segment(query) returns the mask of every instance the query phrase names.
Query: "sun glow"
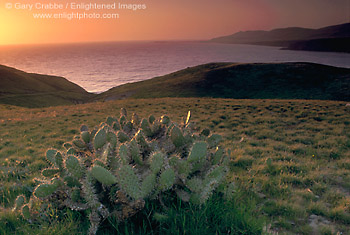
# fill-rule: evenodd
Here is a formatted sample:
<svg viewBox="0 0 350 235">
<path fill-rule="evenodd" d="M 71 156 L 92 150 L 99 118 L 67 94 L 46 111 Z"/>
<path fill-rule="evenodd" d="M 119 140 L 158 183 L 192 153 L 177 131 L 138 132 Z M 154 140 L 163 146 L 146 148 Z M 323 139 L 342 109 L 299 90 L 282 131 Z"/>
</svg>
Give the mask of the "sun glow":
<svg viewBox="0 0 350 235">
<path fill-rule="evenodd" d="M 12 15 L 7 12 L 6 10 L 0 9 L 0 44 L 8 44 L 14 41 L 15 41 L 15 30 L 18 25 L 16 25 L 15 16 Z"/>
</svg>

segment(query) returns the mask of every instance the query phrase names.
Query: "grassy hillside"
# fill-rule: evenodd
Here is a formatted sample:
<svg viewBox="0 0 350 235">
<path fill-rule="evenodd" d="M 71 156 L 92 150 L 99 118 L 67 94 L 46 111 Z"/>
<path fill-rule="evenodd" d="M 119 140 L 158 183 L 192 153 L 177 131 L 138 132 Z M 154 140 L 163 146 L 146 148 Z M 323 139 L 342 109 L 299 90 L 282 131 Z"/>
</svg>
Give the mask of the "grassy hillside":
<svg viewBox="0 0 350 235">
<path fill-rule="evenodd" d="M 13 105 L 27 107 L 40 107 L 81 103 L 93 95 L 88 93 L 82 88 L 75 84 L 70 82 L 64 78 L 60 77 L 28 73 L 5 66 L 0 66 L 0 103 Z"/>
<path fill-rule="evenodd" d="M 207 97 L 224 98 L 247 99 L 309 99 L 332 100 L 350 100 L 350 69 L 345 69 L 328 66 L 309 63 L 287 63 L 265 64 L 244 64 L 222 63 L 213 63 L 189 68 L 167 75 L 144 81 L 128 84 L 113 88 L 97 96 L 94 100 L 112 100 L 130 98 L 182 97 Z"/>
<path fill-rule="evenodd" d="M 80 234 L 87 230 L 86 218 L 82 215 L 67 212 L 64 221 L 55 218 L 58 212 L 54 211 L 44 224 L 29 224 L 19 218 L 18 214 L 12 214 L 11 209 L 16 195 L 23 193 L 29 197 L 35 185 L 32 179 L 40 174 L 41 170 L 48 166 L 44 156 L 46 149 L 50 147 L 61 149 L 64 142 L 72 140 L 73 136 L 79 133 L 79 126 L 84 123 L 93 128 L 108 116 L 119 116 L 120 107 L 126 107 L 129 114 L 136 112 L 141 118 L 153 114 L 157 117 L 163 114 L 168 114 L 173 121 L 180 122 L 190 109 L 194 120 L 200 128 L 207 128 L 224 136 L 224 146 L 233 150 L 230 166 L 231 179 L 236 185 L 236 203 L 243 205 L 251 205 L 246 201 L 254 201 L 253 218 L 266 218 L 266 224 L 270 231 L 287 232 L 294 234 L 340 234 L 349 234 L 350 216 L 350 109 L 345 102 L 310 100 L 247 100 L 188 98 L 160 98 L 158 99 L 131 99 L 100 103 L 32 109 L 0 105 L 0 234 L 26 234 L 30 231 L 36 234 Z M 210 224 L 208 218 L 202 215 L 199 224 Z M 190 218 L 186 217 L 179 224 L 185 223 Z M 103 234 L 113 234 L 113 229 Z"/>
<path fill-rule="evenodd" d="M 0 66 L 0 103 L 32 108 L 74 104 L 98 101 L 105 101 L 132 98 L 186 97 L 203 97 L 249 99 L 304 99 L 337 100 L 350 101 L 350 69 L 338 68 L 323 65 L 308 63 L 245 64 L 225 63 L 212 63 L 189 68 L 167 75 L 139 82 L 127 84 L 113 88 L 98 95 L 88 93 L 84 89 L 62 77 L 34 74 L 28 73 L 4 66 Z"/>
</svg>

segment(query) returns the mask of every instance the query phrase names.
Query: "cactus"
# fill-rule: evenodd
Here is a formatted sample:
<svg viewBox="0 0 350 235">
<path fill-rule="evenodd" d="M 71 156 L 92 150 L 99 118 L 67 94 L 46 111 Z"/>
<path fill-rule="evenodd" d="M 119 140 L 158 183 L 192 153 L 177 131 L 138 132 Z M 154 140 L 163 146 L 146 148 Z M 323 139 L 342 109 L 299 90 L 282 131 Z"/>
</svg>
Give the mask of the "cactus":
<svg viewBox="0 0 350 235">
<path fill-rule="evenodd" d="M 134 139 L 130 142 L 129 147 L 129 151 L 131 155 L 132 160 L 136 161 L 134 162 L 140 165 L 143 165 L 142 157 L 140 151 L 139 147 L 135 139 Z"/>
<path fill-rule="evenodd" d="M 221 142 L 222 138 L 222 136 L 217 134 L 215 134 L 211 135 L 208 139 L 208 143 L 211 148 L 216 146 Z"/>
<path fill-rule="evenodd" d="M 176 147 L 180 147 L 185 144 L 185 140 L 183 134 L 180 129 L 176 126 L 174 126 L 171 131 L 170 133 L 170 137 L 173 143 Z"/>
<path fill-rule="evenodd" d="M 116 134 L 112 132 L 108 132 L 107 136 L 107 140 L 113 148 L 116 146 L 117 142 L 117 138 Z"/>
<path fill-rule="evenodd" d="M 119 131 L 117 134 L 119 142 L 122 143 L 129 141 L 130 139 L 127 134 L 126 135 L 123 131 Z"/>
<path fill-rule="evenodd" d="M 88 131 L 84 131 L 81 133 L 81 137 L 82 139 L 86 144 L 90 142 L 90 137 L 91 139 L 90 133 Z"/>
<path fill-rule="evenodd" d="M 80 187 L 81 185 L 81 184 L 78 179 L 77 179 L 74 177 L 70 176 L 66 176 L 65 178 L 64 176 L 64 181 L 67 186 L 71 188 L 76 187 Z"/>
<path fill-rule="evenodd" d="M 168 126 L 170 123 L 170 118 L 168 116 L 164 115 L 160 118 L 162 119 L 159 121 L 163 124 Z"/>
<path fill-rule="evenodd" d="M 67 155 L 74 155 L 78 152 L 72 147 L 70 147 L 67 151 Z"/>
<path fill-rule="evenodd" d="M 45 169 L 42 171 L 42 175 L 45 177 L 51 177 L 58 173 L 59 173 L 60 170 L 55 168 L 48 168 L 46 169 Z"/>
<path fill-rule="evenodd" d="M 127 164 L 129 162 L 128 149 L 125 144 L 124 144 L 120 146 L 119 151 L 119 156 L 120 160 L 122 163 L 123 164 Z"/>
<path fill-rule="evenodd" d="M 141 123 L 141 127 L 144 133 L 147 137 L 151 137 L 152 135 L 152 131 L 150 127 L 149 122 L 145 119 L 143 119 Z"/>
<path fill-rule="evenodd" d="M 111 185 L 116 183 L 117 181 L 116 177 L 114 175 L 104 168 L 98 165 L 94 165 L 96 166 L 92 167 L 91 172 L 92 176 L 100 182 L 105 185 Z"/>
<path fill-rule="evenodd" d="M 150 115 L 148 119 L 149 123 L 153 124 L 156 119 L 153 115 Z"/>
<path fill-rule="evenodd" d="M 55 158 L 55 163 L 56 167 L 57 167 L 61 170 L 63 167 L 63 162 L 64 162 L 62 154 L 59 152 L 57 152 Z"/>
<path fill-rule="evenodd" d="M 192 166 L 189 162 L 181 159 L 176 159 L 176 162 L 174 163 L 174 167 L 177 171 L 179 177 L 184 180 L 187 179 L 188 176 L 191 172 L 193 167 Z"/>
<path fill-rule="evenodd" d="M 47 149 L 46 156 L 47 160 L 53 165 L 55 164 L 55 155 L 57 154 L 57 150 L 53 149 L 49 149 L 48 151 Z"/>
<path fill-rule="evenodd" d="M 163 191 L 170 189 L 173 185 L 175 181 L 175 171 L 171 168 L 169 168 L 167 169 L 161 173 L 159 180 L 159 188 Z"/>
<path fill-rule="evenodd" d="M 21 213 L 24 219 L 29 220 L 31 219 L 31 216 L 29 207 L 26 203 L 26 205 L 23 205 L 21 209 Z"/>
<path fill-rule="evenodd" d="M 95 149 L 101 149 L 99 148 L 103 147 L 107 140 L 107 134 L 103 128 L 101 128 L 96 134 L 94 138 L 94 145 Z"/>
<path fill-rule="evenodd" d="M 25 201 L 25 197 L 24 195 L 21 195 L 17 196 L 17 197 L 15 201 L 15 208 L 14 206 L 13 210 L 17 210 L 22 207 L 25 203 L 26 199 Z"/>
<path fill-rule="evenodd" d="M 120 112 L 121 116 L 127 117 L 127 110 L 125 108 L 121 108 Z"/>
<path fill-rule="evenodd" d="M 160 152 L 156 153 L 155 153 L 151 155 L 150 160 L 150 168 L 153 173 L 156 174 L 161 170 L 164 160 L 164 155 Z"/>
<path fill-rule="evenodd" d="M 139 199 L 141 195 L 141 192 L 139 180 L 136 174 L 133 169 L 130 165 L 126 165 L 122 167 L 121 167 L 118 172 L 118 182 L 120 186 L 125 193 L 131 197 L 135 199 Z"/>
<path fill-rule="evenodd" d="M 142 197 L 146 197 L 147 196 L 155 189 L 156 183 L 156 178 L 157 180 L 156 174 L 152 173 L 145 177 L 145 178 L 141 186 Z"/>
<path fill-rule="evenodd" d="M 121 115 L 120 120 L 119 122 L 121 127 L 123 127 L 125 125 L 127 118 L 126 120 L 126 116 L 122 116 Z"/>
<path fill-rule="evenodd" d="M 77 178 L 81 178 L 84 172 L 83 173 L 83 169 L 80 164 L 78 159 L 75 157 L 71 155 L 72 156 L 68 156 L 65 163 L 67 171 L 72 175 Z"/>
<path fill-rule="evenodd" d="M 135 113 L 129 120 L 125 109 L 121 109 L 121 118 L 107 117 L 106 122 L 91 130 L 83 124 L 80 129 L 81 133 L 70 142 L 64 144 L 65 151 L 50 149 L 46 152 L 46 156 L 52 167 L 42 170 L 43 180 L 38 180 L 38 185 L 32 193 L 38 201 L 42 200 L 46 203 L 51 201 L 60 207 L 67 207 L 73 210 L 83 210 L 87 212 L 90 220 L 90 234 L 95 234 L 98 229 L 99 223 L 110 215 L 116 215 L 121 220 L 128 218 L 144 208 L 146 200 L 159 200 L 162 205 L 161 197 L 165 191 L 172 192 L 185 202 L 201 204 L 205 203 L 213 192 L 223 183 L 226 177 L 229 157 L 225 150 L 218 145 L 222 138 L 220 135 L 213 134 L 207 129 L 201 132 L 194 132 L 195 128 L 190 124 L 191 115 L 189 111 L 181 125 L 174 123 L 167 115 L 157 119 L 152 115 L 147 119 L 140 119 Z M 22 196 L 17 198 L 15 208 L 19 208 L 24 205 L 26 199 Z M 166 220 L 166 215 L 155 213 L 154 217 L 159 220 Z M 29 207 L 21 211 L 24 216 L 30 214 Z"/>
<path fill-rule="evenodd" d="M 120 124 L 118 122 L 114 122 L 112 126 L 113 130 L 117 131 L 121 129 Z"/>
<path fill-rule="evenodd" d="M 72 141 L 73 145 L 76 147 L 80 149 L 84 149 L 86 146 L 84 141 L 83 143 L 83 141 L 79 139 L 76 139 Z"/>
<path fill-rule="evenodd" d="M 115 121 L 116 120 L 112 117 L 107 117 L 106 121 L 106 125 L 107 124 L 110 126 L 112 126 Z"/>
<path fill-rule="evenodd" d="M 198 142 L 194 144 L 189 155 L 188 160 L 191 163 L 198 161 L 206 157 L 207 151 L 207 146 L 206 142 L 205 142 L 201 141 L 203 142 Z"/>
<path fill-rule="evenodd" d="M 126 133 L 130 133 L 133 129 L 133 125 L 131 121 L 128 121 L 128 123 L 127 121 L 123 127 L 123 131 Z"/>
<path fill-rule="evenodd" d="M 222 148 L 217 147 L 215 154 L 213 156 L 212 160 L 212 164 L 215 165 L 220 163 L 224 155 L 224 149 Z"/>
<path fill-rule="evenodd" d="M 80 128 L 80 130 L 81 132 L 88 131 L 88 127 L 86 125 L 82 125 Z"/>
<path fill-rule="evenodd" d="M 34 195 L 39 198 L 45 198 L 49 196 L 57 190 L 57 185 L 49 184 L 42 184 L 35 188 Z"/>
<path fill-rule="evenodd" d="M 132 117 L 132 121 L 131 121 L 133 125 L 138 126 L 140 124 L 140 120 L 137 114 L 133 113 Z"/>
</svg>

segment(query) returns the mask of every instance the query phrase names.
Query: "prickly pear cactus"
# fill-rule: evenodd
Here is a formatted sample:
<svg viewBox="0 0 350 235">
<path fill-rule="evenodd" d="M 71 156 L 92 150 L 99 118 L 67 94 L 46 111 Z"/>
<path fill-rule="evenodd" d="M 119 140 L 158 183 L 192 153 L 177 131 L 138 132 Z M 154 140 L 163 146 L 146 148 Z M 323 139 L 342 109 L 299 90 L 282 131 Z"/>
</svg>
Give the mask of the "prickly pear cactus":
<svg viewBox="0 0 350 235">
<path fill-rule="evenodd" d="M 63 144 L 66 150 L 62 151 L 51 149 L 47 151 L 46 156 L 51 167 L 43 170 L 41 183 L 35 189 L 33 193 L 34 198 L 74 210 L 83 210 L 89 213 L 90 227 L 89 234 L 95 234 L 101 221 L 111 215 L 117 216 L 118 220 L 123 220 L 143 209 L 146 200 L 160 200 L 161 194 L 167 191 L 171 191 L 184 201 L 199 204 L 203 204 L 224 180 L 226 175 L 229 158 L 221 147 L 217 147 L 222 137 L 218 135 L 211 135 L 208 129 L 201 132 L 195 133 L 190 121 L 190 112 L 182 125 L 174 124 L 167 115 L 157 119 L 152 115 L 146 119 L 141 119 L 134 113 L 129 120 L 126 110 L 122 109 L 120 118 L 108 117 L 105 123 L 101 123 L 97 128 L 90 130 L 84 125 L 80 128 L 81 134 L 75 137 L 72 142 Z M 22 213 L 25 218 L 29 218 L 30 208 L 24 204 L 24 197 L 19 197 L 16 201 L 16 208 L 22 207 Z"/>
</svg>

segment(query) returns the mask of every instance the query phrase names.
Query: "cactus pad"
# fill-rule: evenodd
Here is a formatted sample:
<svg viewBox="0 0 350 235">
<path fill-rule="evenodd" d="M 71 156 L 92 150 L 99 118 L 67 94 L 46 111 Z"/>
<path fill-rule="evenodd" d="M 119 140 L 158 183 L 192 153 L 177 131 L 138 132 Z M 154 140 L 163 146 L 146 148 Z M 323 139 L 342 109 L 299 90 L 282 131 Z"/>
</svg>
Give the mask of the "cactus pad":
<svg viewBox="0 0 350 235">
<path fill-rule="evenodd" d="M 57 186 L 52 184 L 41 184 L 35 189 L 34 194 L 36 197 L 41 198 L 45 198 L 49 196 L 57 190 Z"/>
<path fill-rule="evenodd" d="M 98 165 L 95 165 L 91 170 L 91 172 L 92 176 L 100 182 L 105 185 L 111 185 L 116 183 L 117 181 L 116 177 L 112 174 L 106 169 Z"/>
<path fill-rule="evenodd" d="M 95 149 L 100 149 L 98 148 L 104 147 L 102 146 L 106 143 L 107 139 L 107 134 L 103 128 L 101 128 L 96 134 L 94 138 L 94 145 Z"/>
</svg>

